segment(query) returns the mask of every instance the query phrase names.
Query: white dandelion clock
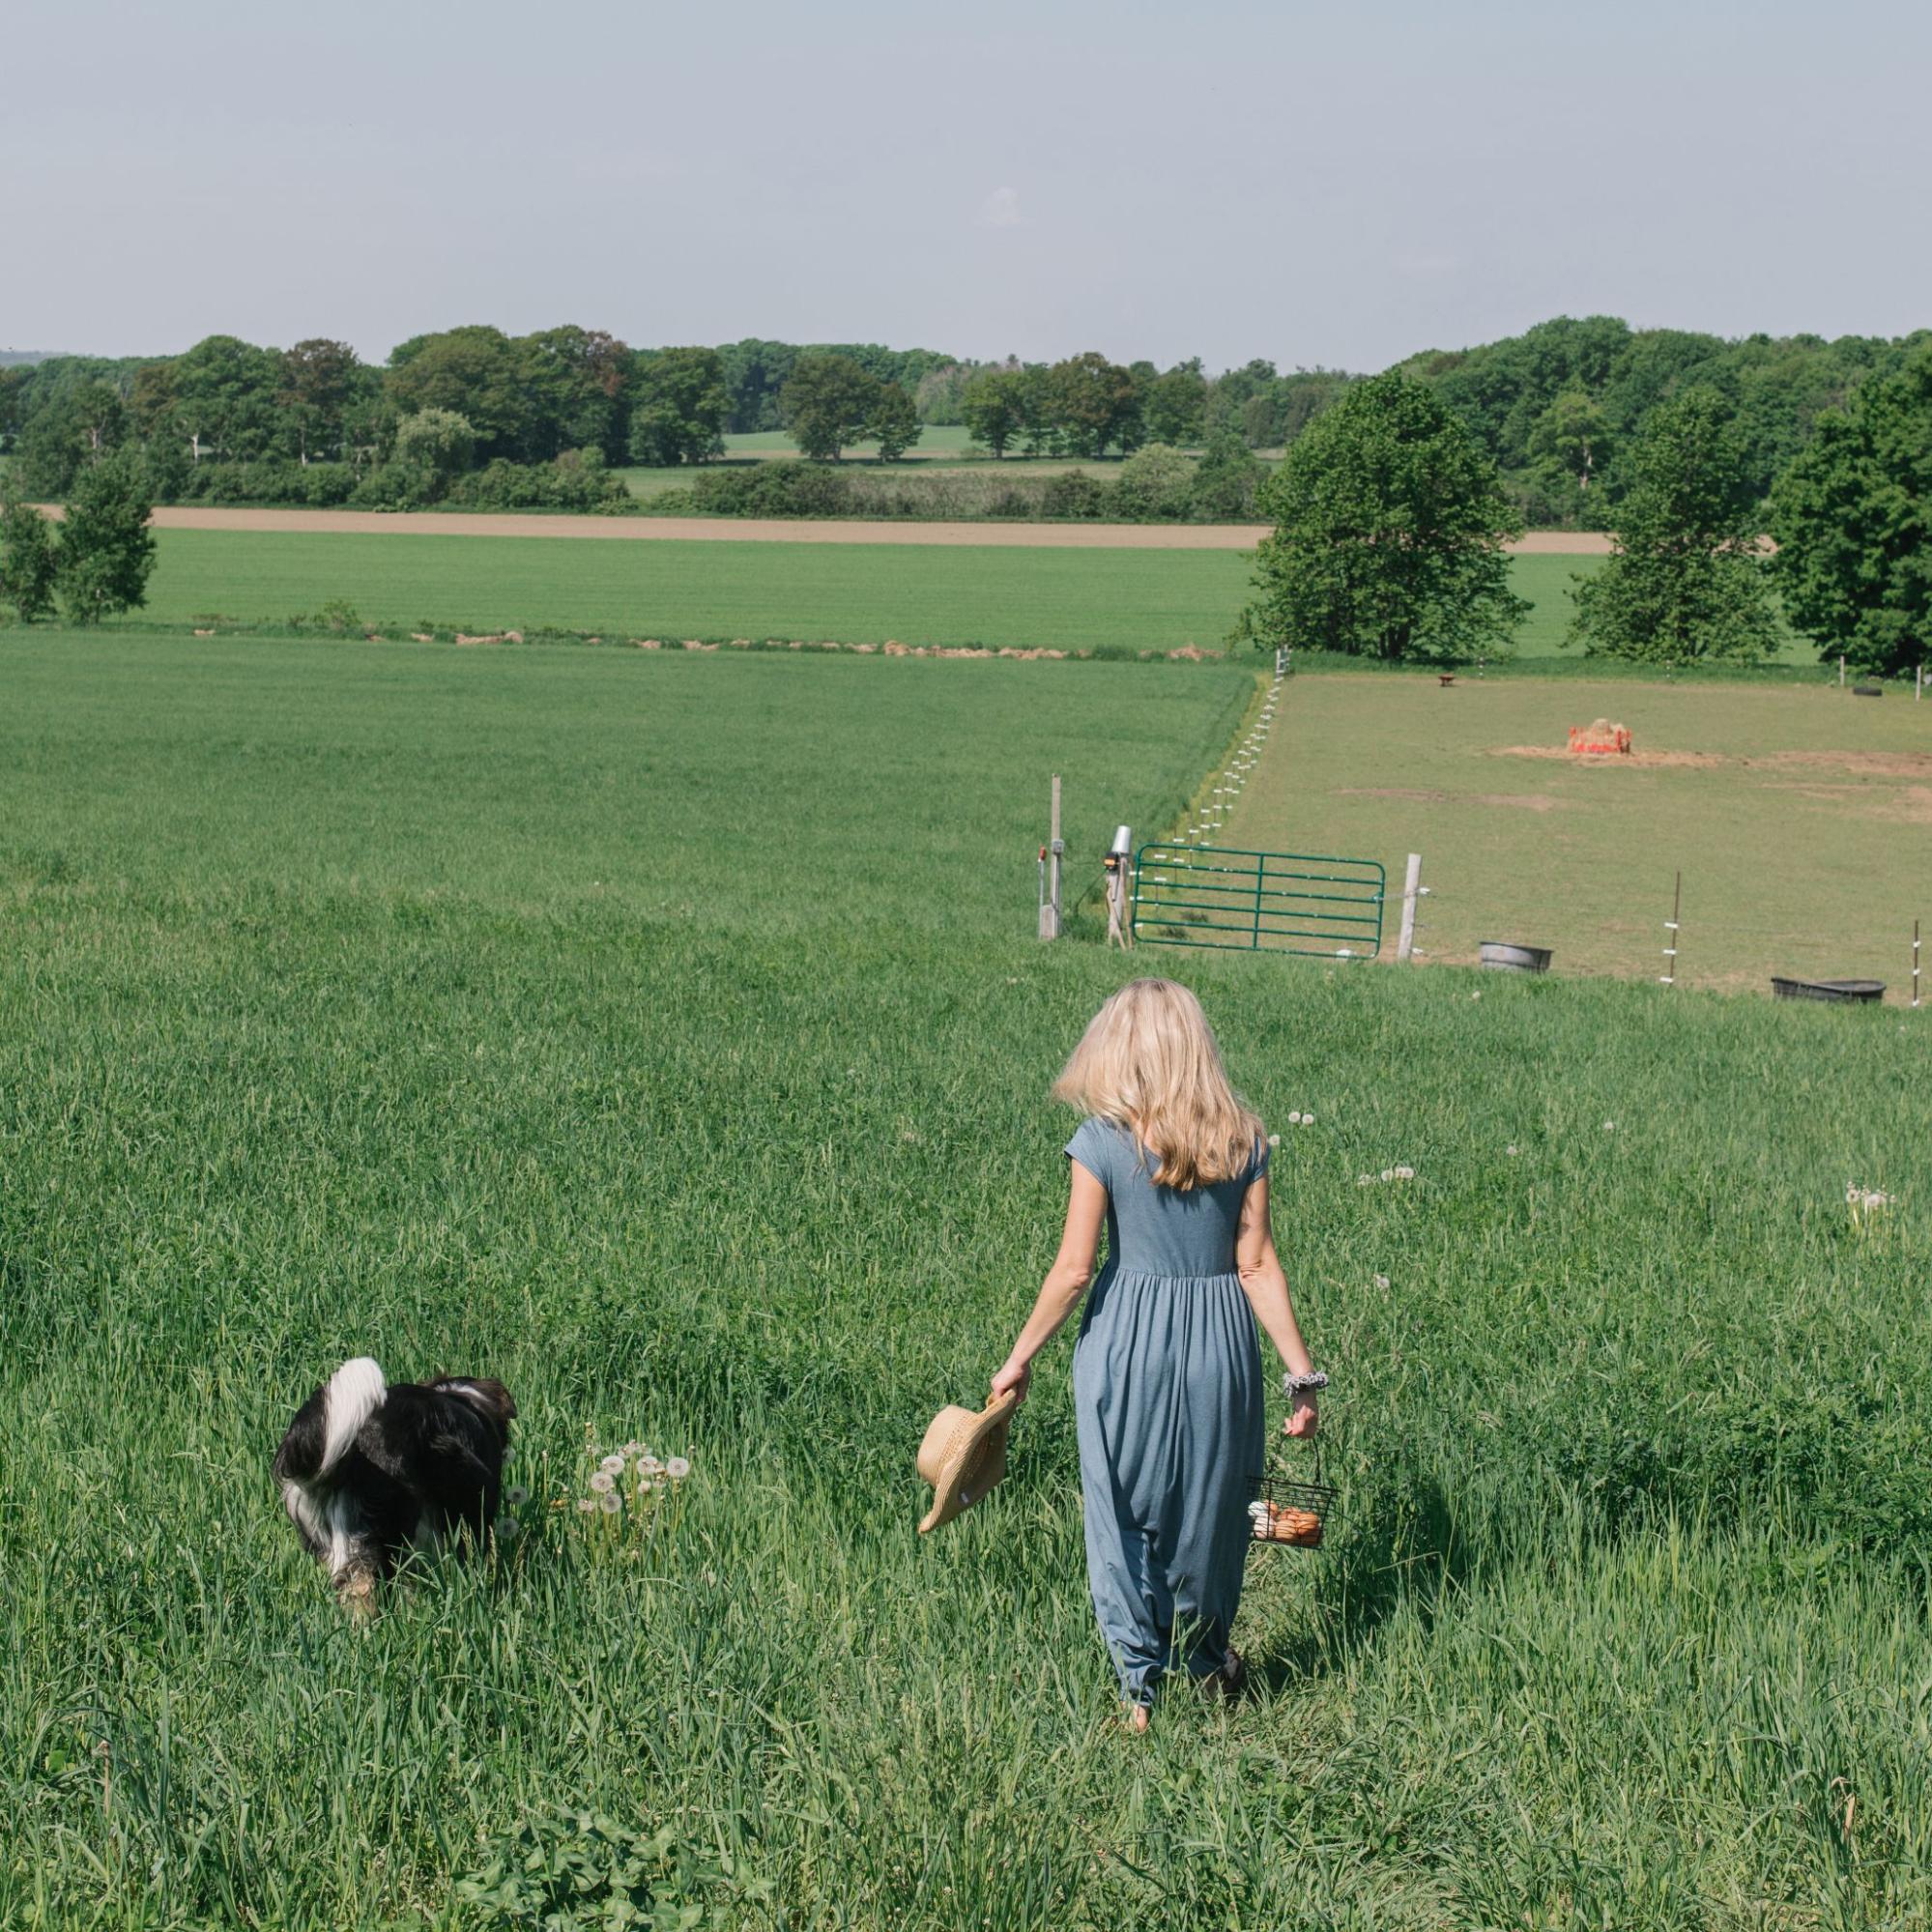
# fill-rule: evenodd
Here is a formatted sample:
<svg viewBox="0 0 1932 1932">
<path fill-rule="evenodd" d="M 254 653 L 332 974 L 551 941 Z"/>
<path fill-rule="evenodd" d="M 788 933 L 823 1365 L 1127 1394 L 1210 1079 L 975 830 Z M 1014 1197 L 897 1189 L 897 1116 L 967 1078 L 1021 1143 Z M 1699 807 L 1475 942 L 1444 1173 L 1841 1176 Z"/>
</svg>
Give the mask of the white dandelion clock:
<svg viewBox="0 0 1932 1932">
<path fill-rule="evenodd" d="M 590 1488 L 595 1494 L 601 1496 L 615 1493 L 616 1478 L 610 1471 L 601 1468 L 590 1478 Z"/>
<path fill-rule="evenodd" d="M 1282 1140 L 1281 1135 L 1278 1133 L 1268 1136 L 1267 1143 L 1271 1149 L 1280 1147 Z"/>
<path fill-rule="evenodd" d="M 680 1482 L 690 1475 L 692 1466 L 688 1458 L 680 1456 L 673 1456 L 666 1460 L 665 1473 L 673 1482 Z"/>
<path fill-rule="evenodd" d="M 511 1509 L 519 1509 L 529 1502 L 530 1494 L 528 1488 L 521 1485 L 512 1485 L 505 1494 L 505 1503 Z"/>
<path fill-rule="evenodd" d="M 593 1513 L 597 1507 L 596 1498 L 589 1496 L 578 1499 L 576 1506 L 579 1513 L 586 1514 Z"/>
<path fill-rule="evenodd" d="M 1377 1274 L 1372 1277 L 1373 1285 L 1379 1290 L 1387 1291 L 1391 1284 L 1389 1276 L 1382 1274 Z"/>
<path fill-rule="evenodd" d="M 659 1458 L 652 1455 L 647 1454 L 639 1458 L 637 1466 L 640 1475 L 653 1477 L 661 1473 L 664 1467 Z"/>
<path fill-rule="evenodd" d="M 500 1542 L 513 1542 L 521 1535 L 522 1525 L 512 1516 L 501 1518 L 496 1525 L 495 1534 Z"/>
<path fill-rule="evenodd" d="M 604 1493 L 599 1497 L 597 1506 L 603 1514 L 610 1514 L 618 1513 L 622 1507 L 621 1499 L 614 1490 Z"/>
<path fill-rule="evenodd" d="M 613 1454 L 603 1456 L 599 1465 L 600 1472 L 615 1476 L 622 1471 L 625 1465 L 625 1457 L 620 1454 Z"/>
<path fill-rule="evenodd" d="M 1399 1166 L 1392 1170 L 1396 1179 L 1407 1181 L 1415 1178 L 1415 1168 L 1405 1166 Z"/>
</svg>

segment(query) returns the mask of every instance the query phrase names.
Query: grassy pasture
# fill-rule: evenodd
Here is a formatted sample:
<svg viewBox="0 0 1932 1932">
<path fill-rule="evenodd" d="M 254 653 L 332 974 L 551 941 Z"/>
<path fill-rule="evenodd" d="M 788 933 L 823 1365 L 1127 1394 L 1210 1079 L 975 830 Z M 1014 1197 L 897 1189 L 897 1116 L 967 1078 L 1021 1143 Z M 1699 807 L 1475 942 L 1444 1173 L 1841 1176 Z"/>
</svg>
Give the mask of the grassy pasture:
<svg viewBox="0 0 1932 1932">
<path fill-rule="evenodd" d="M 341 597 L 367 618 L 399 624 L 453 623 L 479 630 L 545 624 L 675 638 L 736 636 L 1084 648 L 1168 649 L 1189 642 L 1219 649 L 1248 593 L 1250 562 L 1242 552 L 650 541 L 578 542 L 552 538 L 164 531 L 144 621 L 189 623 L 213 615 L 243 622 L 273 622 Z M 1512 561 L 1517 591 L 1535 604 L 1517 645 L 1525 657 L 1554 654 L 1568 620 L 1568 589 L 1573 571 L 1598 567 L 1596 559 L 1525 555 Z"/>
<path fill-rule="evenodd" d="M 489 1926 L 532 1921 L 506 1874 L 555 1806 L 648 1832 L 642 1869 L 707 1924 L 799 1927 L 1912 1927 L 1932 1914 L 1932 1649 L 1925 1636 L 1927 1233 L 1916 1155 L 1929 1129 L 1926 1032 L 1872 1017 L 1585 984 L 1389 971 L 1145 952 L 1203 992 L 1241 1080 L 1283 1132 L 1276 1222 L 1318 1355 L 1337 1374 L 1327 1456 L 1344 1497 L 1328 1550 L 1258 1562 L 1242 1619 L 1258 1689 L 1231 1713 L 1176 1698 L 1139 1746 L 1110 1729 L 1110 1680 L 1086 1608 L 1065 1343 L 1042 1365 L 1003 1492 L 924 1543 L 911 1451 L 933 1407 L 982 1387 L 1053 1247 L 1065 1130 L 1043 1089 L 1091 1006 L 1132 968 L 1093 943 L 1028 939 L 1043 774 L 1065 771 L 1074 853 L 1096 853 L 1116 817 L 1151 823 L 1225 743 L 1250 686 L 1230 668 L 556 652 L 46 633 L 0 639 L 0 1924 Z M 343 1628 L 273 1505 L 266 1461 L 288 1412 L 319 1371 L 365 1347 L 397 1375 L 454 1366 L 502 1371 L 524 1408 L 514 1474 L 535 1492 L 514 1553 L 413 1582 L 365 1636 Z M 635 1542 L 592 1534 L 571 1507 L 594 1446 L 637 1435 L 697 1462 L 676 1512 Z M 1848 1176 L 1900 1197 L 1860 1233 L 1842 1205 Z M 606 1858 L 570 1818 L 545 1848 Z M 1399 1161 L 1413 1183 L 1357 1185 Z"/>
<path fill-rule="evenodd" d="M 1446 692 L 1425 672 L 1397 677 L 1342 673 L 1292 679 L 1263 758 L 1232 817 L 1224 842 L 1252 849 L 1336 852 L 1381 859 L 1398 893 L 1407 851 L 1426 854 L 1425 948 L 1438 960 L 1472 961 L 1483 938 L 1555 945 L 1559 970 L 1657 976 L 1677 869 L 1686 880 L 1679 978 L 1684 985 L 1766 990 L 1770 974 L 1879 977 L 1909 997 L 1909 937 L 1915 916 L 1932 929 L 1932 879 L 1924 862 L 1932 811 L 1932 707 L 1894 695 L 1875 704 L 1831 687 L 1464 678 Z M 1568 728 L 1602 714 L 1630 726 L 1638 759 L 1589 761 L 1563 756 Z"/>
<path fill-rule="evenodd" d="M 245 621 L 274 620 L 344 597 L 367 618 L 419 624 L 424 620 L 484 629 L 543 624 L 604 630 L 618 636 L 793 638 L 1061 648 L 1218 648 L 1245 593 L 1247 566 L 1240 553 L 662 541 L 570 541 L 552 538 L 164 531 L 147 616 L 170 623 L 216 612 Z"/>
</svg>

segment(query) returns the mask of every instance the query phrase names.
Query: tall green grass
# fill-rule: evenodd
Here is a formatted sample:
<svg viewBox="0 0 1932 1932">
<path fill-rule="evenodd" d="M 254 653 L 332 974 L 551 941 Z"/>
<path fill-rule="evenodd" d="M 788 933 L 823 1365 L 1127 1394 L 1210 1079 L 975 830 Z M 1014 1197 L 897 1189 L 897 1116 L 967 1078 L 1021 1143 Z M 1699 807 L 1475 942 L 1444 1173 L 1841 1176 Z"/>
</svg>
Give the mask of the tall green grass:
<svg viewBox="0 0 1932 1932">
<path fill-rule="evenodd" d="M 1648 990 L 1101 949 L 1086 914 L 1062 946 L 1028 938 L 1045 775 L 1065 774 L 1074 855 L 1096 858 L 1116 818 L 1153 825 L 1224 741 L 1253 687 L 1227 668 L 533 652 L 44 634 L 0 642 L 0 1923 L 148 1926 L 529 1923 L 530 1861 L 594 1880 L 621 1863 L 702 1923 L 786 1926 L 1913 1926 L 1932 1909 L 1932 1656 L 1925 1634 L 1927 1241 L 1913 1151 L 1927 1132 L 1925 1036 L 1880 1017 L 1648 995 Z M 925 1542 L 911 1451 L 934 1408 L 982 1389 L 1056 1243 L 1066 1129 L 1043 1090 L 1090 1008 L 1128 972 L 1153 966 L 1197 985 L 1248 1091 L 1283 1130 L 1276 1226 L 1318 1356 L 1336 1374 L 1325 1458 L 1343 1499 L 1327 1550 L 1257 1559 L 1241 1628 L 1257 1688 L 1231 1712 L 1175 1697 L 1142 1745 L 1113 1729 L 1110 1677 L 1086 1607 L 1066 1347 L 1042 1366 L 1001 1492 Z M 534 1489 L 528 1535 L 494 1564 L 442 1566 L 397 1589 L 366 1634 L 346 1627 L 276 1510 L 266 1463 L 292 1406 L 344 1355 L 367 1348 L 397 1377 L 460 1368 L 503 1373 L 523 1407 L 513 1476 Z M 678 1515 L 625 1554 L 576 1514 L 586 1450 L 634 1435 L 695 1459 Z M 1899 1197 L 1860 1232 L 1842 1203 L 1851 1177 Z"/>
</svg>

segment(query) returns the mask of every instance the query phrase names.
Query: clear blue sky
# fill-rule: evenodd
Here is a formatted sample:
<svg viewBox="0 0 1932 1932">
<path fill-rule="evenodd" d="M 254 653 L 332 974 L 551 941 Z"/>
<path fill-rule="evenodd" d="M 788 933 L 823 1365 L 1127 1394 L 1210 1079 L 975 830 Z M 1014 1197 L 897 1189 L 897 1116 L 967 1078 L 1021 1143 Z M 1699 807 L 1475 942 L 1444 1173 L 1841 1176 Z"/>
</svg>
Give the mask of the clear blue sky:
<svg viewBox="0 0 1932 1932">
<path fill-rule="evenodd" d="M 581 2 L 572 8 L 355 0 L 300 8 L 268 0 L 47 0 L 8 10 L 0 50 L 0 168 L 13 187 L 0 238 L 0 347 L 170 353 L 217 329 L 280 345 L 311 333 L 345 337 L 373 358 L 409 333 L 473 320 L 519 331 L 572 320 L 646 344 L 764 335 L 1049 357 L 1095 346 L 1114 356 L 1378 367 L 1417 348 L 1486 340 L 1560 312 L 1720 332 L 1898 332 L 1932 322 L 1932 5 L 1625 0 L 1402 4 L 970 0 L 966 5 Z"/>
</svg>

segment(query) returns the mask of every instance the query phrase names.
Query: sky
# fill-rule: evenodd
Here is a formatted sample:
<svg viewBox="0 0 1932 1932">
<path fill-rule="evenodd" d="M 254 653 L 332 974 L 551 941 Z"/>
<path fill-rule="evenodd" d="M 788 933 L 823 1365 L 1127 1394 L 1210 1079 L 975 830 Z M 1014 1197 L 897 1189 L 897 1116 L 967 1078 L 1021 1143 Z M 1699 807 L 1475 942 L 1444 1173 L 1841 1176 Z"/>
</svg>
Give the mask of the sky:
<svg viewBox="0 0 1932 1932">
<path fill-rule="evenodd" d="M 1932 7 L 1886 0 L 1542 4 L 1084 0 L 697 5 L 338 0 L 301 9 L 275 0 L 0 0 L 0 175 L 12 185 L 0 253 L 0 348 L 165 355 L 217 331 L 278 345 L 315 334 L 347 339 L 371 360 L 415 332 L 483 320 L 514 332 L 573 321 L 646 345 L 770 336 L 1048 359 L 1096 347 L 1114 358 L 1375 369 L 1421 349 L 1486 341 L 1560 313 L 1720 332 L 1899 333 L 1932 324 Z"/>
</svg>

